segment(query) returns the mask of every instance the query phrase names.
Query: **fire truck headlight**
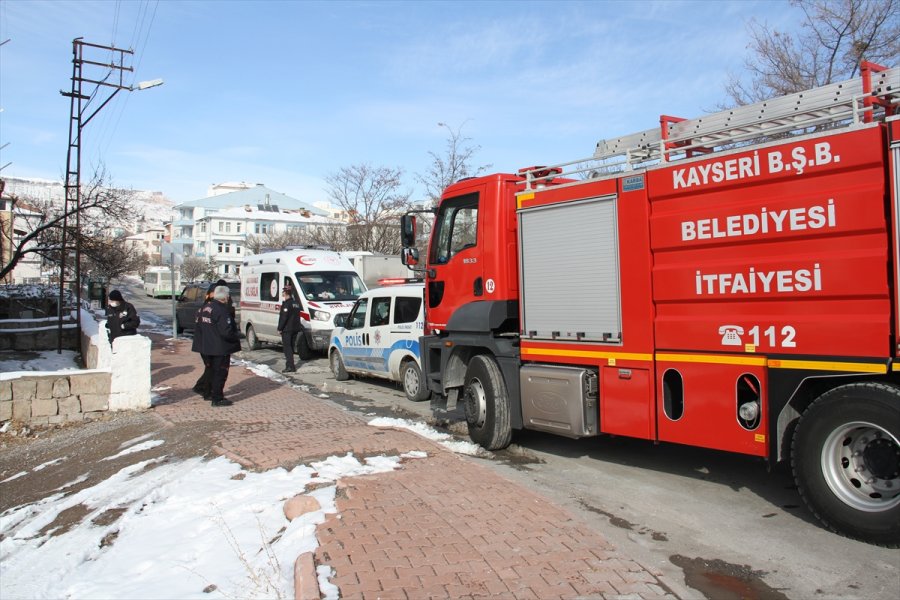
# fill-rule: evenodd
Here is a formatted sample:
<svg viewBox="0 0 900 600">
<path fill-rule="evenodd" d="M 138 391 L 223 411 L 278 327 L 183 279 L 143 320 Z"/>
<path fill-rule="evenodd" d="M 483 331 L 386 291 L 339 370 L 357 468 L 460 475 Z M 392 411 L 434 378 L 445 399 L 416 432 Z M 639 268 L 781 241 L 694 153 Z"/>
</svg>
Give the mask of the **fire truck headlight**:
<svg viewBox="0 0 900 600">
<path fill-rule="evenodd" d="M 329 321 L 331 317 L 330 313 L 324 311 L 316 310 L 311 311 L 311 315 L 314 320 L 321 321 Z"/>
<path fill-rule="evenodd" d="M 742 420 L 749 422 L 754 422 L 758 417 L 760 408 L 758 402 L 746 402 L 739 407 L 739 415 Z"/>
</svg>

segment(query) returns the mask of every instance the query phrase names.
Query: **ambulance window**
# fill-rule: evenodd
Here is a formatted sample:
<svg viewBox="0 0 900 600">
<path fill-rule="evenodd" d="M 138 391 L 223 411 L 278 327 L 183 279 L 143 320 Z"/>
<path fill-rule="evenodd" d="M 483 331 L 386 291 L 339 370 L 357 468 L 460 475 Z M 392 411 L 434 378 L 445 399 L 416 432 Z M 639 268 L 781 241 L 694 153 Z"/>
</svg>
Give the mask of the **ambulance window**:
<svg viewBox="0 0 900 600">
<path fill-rule="evenodd" d="M 365 322 L 368 304 L 368 298 L 364 298 L 359 300 L 353 310 L 348 320 L 349 325 L 346 327 L 349 329 L 357 329 L 365 326 Z"/>
<path fill-rule="evenodd" d="M 433 238 L 437 240 L 432 251 L 432 261 L 439 264 L 447 263 L 451 257 L 460 251 L 476 245 L 477 240 L 478 194 L 470 194 L 462 197 L 447 200 L 442 204 L 437 219 L 437 230 Z"/>
<path fill-rule="evenodd" d="M 371 326 L 381 326 L 389 324 L 390 320 L 390 308 L 391 298 L 387 297 L 382 297 L 373 299 L 373 305 L 371 321 Z"/>
<path fill-rule="evenodd" d="M 260 287 L 259 291 L 261 300 L 276 302 L 280 300 L 279 274 L 276 272 L 270 272 L 260 274 Z"/>
<path fill-rule="evenodd" d="M 418 297 L 401 297 L 396 298 L 395 309 L 395 316 L 394 323 L 397 324 L 414 322 L 418 316 L 420 311 L 422 299 Z"/>
</svg>

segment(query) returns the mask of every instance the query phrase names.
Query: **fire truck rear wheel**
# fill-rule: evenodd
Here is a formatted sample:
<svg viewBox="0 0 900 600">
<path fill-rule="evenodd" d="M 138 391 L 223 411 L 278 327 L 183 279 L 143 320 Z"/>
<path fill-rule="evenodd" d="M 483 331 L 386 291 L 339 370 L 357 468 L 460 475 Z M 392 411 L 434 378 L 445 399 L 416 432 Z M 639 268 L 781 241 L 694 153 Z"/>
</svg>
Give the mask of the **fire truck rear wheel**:
<svg viewBox="0 0 900 600">
<path fill-rule="evenodd" d="M 470 439 L 488 450 L 504 449 L 511 441 L 510 409 L 507 389 L 499 367 L 491 356 L 479 355 L 472 358 L 467 367 L 463 400 Z"/>
<path fill-rule="evenodd" d="M 888 547 L 900 547 L 900 389 L 893 385 L 875 382 L 847 384 L 827 392 L 814 401 L 802 416 L 792 439 L 792 466 L 800 494 L 809 508 L 826 527 L 840 534 L 870 543 Z"/>
<path fill-rule="evenodd" d="M 248 324 L 246 331 L 246 337 L 249 350 L 256 350 L 260 349 L 261 345 L 259 340 L 256 334 L 252 324 Z"/>
</svg>

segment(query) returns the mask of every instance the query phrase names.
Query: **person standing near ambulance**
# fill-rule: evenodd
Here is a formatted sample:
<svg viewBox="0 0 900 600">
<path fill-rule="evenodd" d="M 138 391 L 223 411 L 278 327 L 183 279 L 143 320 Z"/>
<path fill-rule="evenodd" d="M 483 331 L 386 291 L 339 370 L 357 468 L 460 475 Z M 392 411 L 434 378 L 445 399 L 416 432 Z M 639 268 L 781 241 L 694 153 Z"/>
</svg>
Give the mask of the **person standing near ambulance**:
<svg viewBox="0 0 900 600">
<path fill-rule="evenodd" d="M 291 287 L 287 286 L 282 289 L 282 302 L 280 315 L 277 330 L 281 337 L 285 361 L 285 367 L 282 373 L 296 372 L 294 357 L 295 340 L 302 330 L 299 303 L 294 299 Z"/>
<path fill-rule="evenodd" d="M 232 406 L 232 402 L 224 398 L 224 388 L 229 372 L 231 354 L 240 350 L 239 336 L 236 325 L 228 306 L 230 291 L 227 286 L 216 286 L 213 295 L 213 300 L 202 307 L 197 325 L 200 336 L 200 353 L 209 359 L 211 371 L 211 384 L 210 393 L 213 407 Z"/>
</svg>

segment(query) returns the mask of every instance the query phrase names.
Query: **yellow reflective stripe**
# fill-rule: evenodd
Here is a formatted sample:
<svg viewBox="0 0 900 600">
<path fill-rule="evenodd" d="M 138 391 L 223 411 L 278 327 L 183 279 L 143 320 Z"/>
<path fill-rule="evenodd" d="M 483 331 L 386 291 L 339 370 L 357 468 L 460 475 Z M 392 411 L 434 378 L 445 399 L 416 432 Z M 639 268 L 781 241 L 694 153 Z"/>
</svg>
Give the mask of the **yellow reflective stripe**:
<svg viewBox="0 0 900 600">
<path fill-rule="evenodd" d="M 768 366 L 769 368 L 876 373 L 887 373 L 887 365 L 879 363 L 868 363 L 771 359 L 761 356 L 729 356 L 656 353 L 655 361 L 671 362 L 742 365 L 753 366 Z M 521 347 L 522 356 L 531 356 L 538 355 L 594 359 L 619 360 L 652 361 L 655 357 L 651 354 L 595 351 L 558 348 Z M 895 363 L 891 368 L 896 371 L 900 371 L 900 363 Z"/>
<path fill-rule="evenodd" d="M 521 208 L 523 203 L 523 202 L 534 199 L 535 195 L 534 192 L 528 192 L 517 195 L 517 208 Z"/>
<path fill-rule="evenodd" d="M 892 370 L 895 371 L 900 371 L 900 362 L 894 362 L 892 365 Z"/>
<path fill-rule="evenodd" d="M 786 369 L 803 369 L 812 370 L 835 371 L 863 372 L 872 373 L 887 373 L 887 365 L 875 363 L 836 362 L 818 361 L 786 360 L 772 359 L 768 361 L 769 368 Z"/>
<path fill-rule="evenodd" d="M 579 350 L 560 348 L 547 348 L 521 347 L 521 355 L 542 355 L 584 358 L 629 360 L 646 361 L 652 361 L 652 354 L 638 353 L 606 352 L 599 351 Z"/>
<path fill-rule="evenodd" d="M 719 364 L 728 364 L 758 366 L 766 366 L 766 358 L 758 356 L 735 356 L 701 355 L 670 354 L 656 353 L 656 361 Z"/>
</svg>

